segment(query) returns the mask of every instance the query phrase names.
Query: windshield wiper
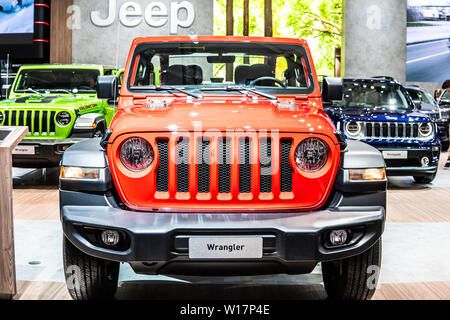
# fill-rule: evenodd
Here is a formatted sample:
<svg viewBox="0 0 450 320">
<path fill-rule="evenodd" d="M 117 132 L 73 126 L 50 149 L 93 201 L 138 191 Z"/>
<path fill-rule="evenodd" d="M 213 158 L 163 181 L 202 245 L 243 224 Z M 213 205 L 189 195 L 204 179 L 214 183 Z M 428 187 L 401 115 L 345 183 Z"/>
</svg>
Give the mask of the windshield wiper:
<svg viewBox="0 0 450 320">
<path fill-rule="evenodd" d="M 49 91 L 52 92 L 59 92 L 57 91 L 62 92 L 73 95 L 74 97 L 78 96 L 73 92 L 65 89 L 53 89 Z"/>
<path fill-rule="evenodd" d="M 205 91 L 225 91 L 229 92 L 232 91 L 236 91 L 241 93 L 248 92 L 264 97 L 270 100 L 278 100 L 278 98 L 274 96 L 260 92 L 252 88 L 239 87 L 235 87 L 227 86 L 229 87 L 221 88 L 203 88 L 200 90 Z"/>
<path fill-rule="evenodd" d="M 182 90 L 184 89 L 168 86 L 150 86 L 152 87 L 146 86 L 148 87 L 142 86 L 144 87 L 131 87 L 132 90 L 146 90 L 165 91 L 177 91 L 183 94 L 188 95 L 195 98 L 196 99 L 203 99 L 203 97 L 199 95 L 192 93 L 188 91 Z"/>
<path fill-rule="evenodd" d="M 32 92 L 41 96 L 43 96 L 43 94 L 38 91 L 35 90 L 31 88 L 28 88 L 24 90 L 25 92 L 30 91 L 28 92 Z"/>
</svg>

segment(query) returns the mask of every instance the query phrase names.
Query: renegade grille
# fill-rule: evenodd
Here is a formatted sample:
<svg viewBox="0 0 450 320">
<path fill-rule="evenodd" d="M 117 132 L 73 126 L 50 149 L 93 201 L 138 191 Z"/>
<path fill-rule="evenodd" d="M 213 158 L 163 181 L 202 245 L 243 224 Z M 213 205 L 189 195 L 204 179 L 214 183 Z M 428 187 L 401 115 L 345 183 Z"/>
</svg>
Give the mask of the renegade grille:
<svg viewBox="0 0 450 320">
<path fill-rule="evenodd" d="M 365 125 L 365 136 L 368 138 L 419 138 L 419 123 L 399 122 L 365 122 L 361 125 Z"/>
<path fill-rule="evenodd" d="M 4 110 L 4 119 L 3 126 L 27 126 L 29 131 L 29 136 L 49 135 L 47 136 L 55 135 L 55 119 L 56 111 L 28 110 Z"/>
<path fill-rule="evenodd" d="M 279 140 L 279 154 L 273 154 L 273 138 L 258 138 L 240 137 L 236 139 L 225 137 L 214 139 L 207 137 L 198 138 L 195 150 L 191 150 L 190 138 L 177 138 L 175 153 L 169 152 L 169 139 L 157 139 L 157 145 L 159 156 L 158 166 L 156 174 L 156 192 L 169 192 L 169 177 L 170 155 L 174 154 L 176 158 L 173 162 L 176 167 L 176 188 L 178 193 L 187 193 L 190 189 L 191 174 L 195 172 L 195 177 L 197 189 L 197 194 L 209 194 L 212 189 L 217 190 L 219 195 L 228 195 L 236 192 L 243 195 L 252 193 L 252 188 L 256 188 L 260 194 L 269 194 L 273 192 L 292 192 L 292 170 L 289 159 L 293 139 L 283 138 Z M 279 160 L 280 166 L 280 172 L 277 183 L 279 190 L 274 190 L 273 175 L 273 164 L 276 156 Z M 216 152 L 217 164 L 211 165 L 211 151 Z M 238 154 L 238 164 L 234 165 L 230 162 L 234 154 Z M 213 187 L 211 176 L 214 174 L 218 176 L 217 185 Z M 191 164 L 192 153 L 196 153 L 197 164 Z M 255 173 L 255 164 L 258 169 Z"/>
</svg>

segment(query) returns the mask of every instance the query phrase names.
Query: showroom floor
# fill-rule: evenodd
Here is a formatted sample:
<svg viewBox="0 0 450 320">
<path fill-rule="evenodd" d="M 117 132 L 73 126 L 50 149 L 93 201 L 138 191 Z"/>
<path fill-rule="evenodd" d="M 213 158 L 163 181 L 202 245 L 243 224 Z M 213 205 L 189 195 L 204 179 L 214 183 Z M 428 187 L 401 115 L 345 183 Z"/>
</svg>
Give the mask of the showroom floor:
<svg viewBox="0 0 450 320">
<path fill-rule="evenodd" d="M 383 258 L 379 286 L 373 299 L 450 299 L 450 224 L 450 170 L 440 170 L 433 185 L 415 185 L 410 177 L 398 177 L 389 179 L 387 223 L 383 239 Z M 44 180 L 41 171 L 14 169 L 15 179 L 14 186 L 16 272 L 18 281 L 18 293 L 15 299 L 70 299 L 64 283 L 62 264 L 62 233 L 59 220 L 58 197 L 58 189 L 55 177 L 50 172 Z M 199 278 L 191 277 L 173 278 L 162 276 L 138 276 L 126 265 L 122 265 L 119 278 L 120 283 L 116 298 L 121 299 L 309 299 L 325 299 L 326 295 L 322 285 L 322 278 L 319 266 L 312 274 L 295 276 L 282 275 L 272 276 L 216 278 Z M 446 152 L 441 159 L 441 169 L 447 156 Z"/>
</svg>

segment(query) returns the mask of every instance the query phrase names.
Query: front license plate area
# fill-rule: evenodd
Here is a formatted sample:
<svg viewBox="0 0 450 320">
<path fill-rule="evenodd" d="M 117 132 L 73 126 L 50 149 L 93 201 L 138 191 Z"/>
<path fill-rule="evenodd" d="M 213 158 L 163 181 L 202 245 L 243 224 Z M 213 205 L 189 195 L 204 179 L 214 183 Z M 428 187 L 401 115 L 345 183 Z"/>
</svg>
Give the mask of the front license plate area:
<svg viewBox="0 0 450 320">
<path fill-rule="evenodd" d="M 383 157 L 385 159 L 407 159 L 408 157 L 408 151 L 382 151 Z"/>
<path fill-rule="evenodd" d="M 189 237 L 189 258 L 192 259 L 257 259 L 262 258 L 263 252 L 263 237 Z"/>
<path fill-rule="evenodd" d="M 36 153 L 36 147 L 34 146 L 29 146 L 19 145 L 13 150 L 12 154 L 17 155 L 35 155 Z"/>
</svg>

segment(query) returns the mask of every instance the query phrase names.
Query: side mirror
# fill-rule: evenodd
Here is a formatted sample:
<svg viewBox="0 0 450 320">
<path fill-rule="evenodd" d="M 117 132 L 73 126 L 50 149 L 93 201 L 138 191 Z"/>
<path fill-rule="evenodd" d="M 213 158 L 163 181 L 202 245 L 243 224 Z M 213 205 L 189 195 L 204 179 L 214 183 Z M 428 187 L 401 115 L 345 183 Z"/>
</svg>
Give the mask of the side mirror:
<svg viewBox="0 0 450 320">
<path fill-rule="evenodd" d="M 118 97 L 118 81 L 117 77 L 113 76 L 99 76 L 97 80 L 97 95 L 99 99 L 103 99 L 110 100 L 114 99 Z"/>
<path fill-rule="evenodd" d="M 342 78 L 337 78 L 325 77 L 323 81 L 322 90 L 322 99 L 325 105 L 331 105 L 333 100 L 334 101 L 341 101 L 343 97 L 343 82 Z"/>
</svg>

